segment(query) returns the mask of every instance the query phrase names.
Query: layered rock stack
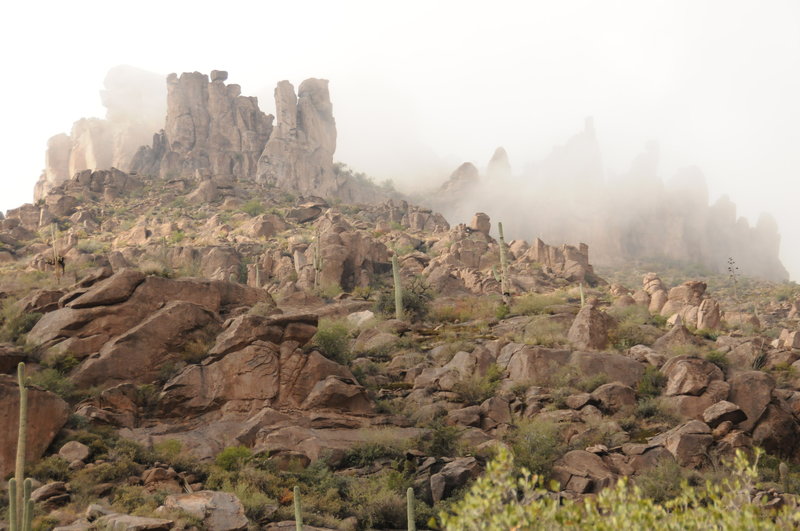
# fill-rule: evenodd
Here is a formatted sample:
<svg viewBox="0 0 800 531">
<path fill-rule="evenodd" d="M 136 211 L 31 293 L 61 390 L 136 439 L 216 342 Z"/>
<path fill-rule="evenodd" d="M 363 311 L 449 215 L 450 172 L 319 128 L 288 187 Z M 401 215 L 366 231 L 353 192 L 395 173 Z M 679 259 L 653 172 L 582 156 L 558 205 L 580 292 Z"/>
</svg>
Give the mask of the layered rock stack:
<svg viewBox="0 0 800 531">
<path fill-rule="evenodd" d="M 167 112 L 164 130 L 154 136 L 152 147 L 142 147 L 137 153 L 131 166 L 132 171 L 155 175 L 167 179 L 180 177 L 205 179 L 210 178 L 219 186 L 231 186 L 233 179 L 254 179 L 256 174 L 256 164 L 271 134 L 273 117 L 262 112 L 255 97 L 241 96 L 241 87 L 236 84 L 226 85 L 227 71 L 211 71 L 211 78 L 198 72 L 169 75 L 167 79 Z"/>
</svg>

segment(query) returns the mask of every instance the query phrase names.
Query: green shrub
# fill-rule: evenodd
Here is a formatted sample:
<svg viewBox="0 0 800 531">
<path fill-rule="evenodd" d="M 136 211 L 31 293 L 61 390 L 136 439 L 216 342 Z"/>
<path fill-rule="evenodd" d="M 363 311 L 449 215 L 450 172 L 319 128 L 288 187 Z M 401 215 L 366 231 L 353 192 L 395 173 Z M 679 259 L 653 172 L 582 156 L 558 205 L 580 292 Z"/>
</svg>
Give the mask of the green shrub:
<svg viewBox="0 0 800 531">
<path fill-rule="evenodd" d="M 668 502 L 660 503 L 646 496 L 641 487 L 631 485 L 627 478 L 620 479 L 615 486 L 603 490 L 596 496 L 567 500 L 549 495 L 537 480 L 526 471 L 520 476 L 515 473 L 512 457 L 505 448 L 500 448 L 496 459 L 489 463 L 485 475 L 477 480 L 461 500 L 452 505 L 449 511 L 440 513 L 441 527 L 450 531 L 522 529 L 529 530 L 576 529 L 609 531 L 625 529 L 672 530 L 739 529 L 744 530 L 795 529 L 798 519 L 797 509 L 790 504 L 776 509 L 751 496 L 758 478 L 758 469 L 742 452 L 738 452 L 727 476 L 717 481 L 710 481 L 700 486 L 683 483 L 678 491 L 673 491 L 677 474 L 675 470 L 661 469 L 651 491 L 657 496 L 676 493 Z"/>
<path fill-rule="evenodd" d="M 558 426 L 554 422 L 532 419 L 525 419 L 518 423 L 508 437 L 508 441 L 512 449 L 516 466 L 524 468 L 534 473 L 547 477 L 552 469 L 553 462 L 566 452 L 566 446 L 561 436 Z"/>
<path fill-rule="evenodd" d="M 433 299 L 433 294 L 423 278 L 419 277 L 415 277 L 409 282 L 403 285 L 402 297 L 403 313 L 406 319 L 413 321 L 420 321 L 426 318 L 430 311 L 430 303 Z M 375 305 L 375 312 L 387 317 L 393 317 L 395 314 L 395 298 L 393 290 L 385 290 L 380 292 Z"/>
<path fill-rule="evenodd" d="M 706 360 L 718 366 L 723 372 L 727 371 L 729 365 L 729 361 L 725 353 L 715 350 L 713 350 L 705 356 Z"/>
<path fill-rule="evenodd" d="M 663 502 L 676 497 L 681 494 L 682 487 L 682 483 L 686 478 L 686 474 L 680 465 L 673 459 L 667 458 L 660 461 L 655 466 L 645 470 L 637 476 L 635 481 L 637 486 L 641 489 L 642 496 L 651 499 L 657 503 Z"/>
<path fill-rule="evenodd" d="M 665 385 L 667 380 L 666 376 L 656 367 L 648 365 L 645 369 L 644 373 L 637 386 L 637 394 L 642 398 L 658 396 Z"/>
<path fill-rule="evenodd" d="M 406 498 L 402 493 L 391 489 L 384 479 L 386 475 L 382 474 L 366 481 L 352 482 L 347 493 L 352 502 L 352 507 L 360 525 L 365 529 L 382 529 L 391 528 L 396 529 L 399 523 L 406 520 Z"/>
<path fill-rule="evenodd" d="M 56 369 L 46 368 L 30 375 L 30 380 L 32 384 L 54 393 L 67 400 L 71 398 L 75 388 L 74 384 Z"/>
<path fill-rule="evenodd" d="M 28 313 L 23 311 L 16 303 L 16 300 L 8 299 L 4 303 L 0 318 L 2 318 L 2 325 L 0 328 L 0 341 L 11 342 L 20 344 L 24 342 L 24 337 L 36 324 L 43 314 L 39 313 L 33 312 Z"/>
<path fill-rule="evenodd" d="M 39 481 L 44 483 L 50 481 L 68 481 L 70 476 L 69 463 L 64 459 L 57 455 L 52 455 L 42 459 L 30 468 L 28 472 L 30 476 Z"/>
<path fill-rule="evenodd" d="M 553 312 L 551 307 L 566 303 L 566 295 L 562 293 L 538 294 L 532 293 L 516 298 L 511 305 L 511 313 L 518 315 L 537 315 L 551 313 Z"/>
<path fill-rule="evenodd" d="M 557 321 L 547 317 L 540 317 L 529 324 L 525 329 L 523 339 L 526 344 L 535 345 L 551 348 L 561 346 L 567 344 L 567 334 L 570 326 L 568 323 Z"/>
<path fill-rule="evenodd" d="M 218 454 L 215 460 L 215 464 L 224 470 L 230 472 L 239 470 L 251 458 L 252 454 L 251 450 L 243 446 L 236 446 L 232 447 L 227 447 Z"/>
<path fill-rule="evenodd" d="M 314 345 L 328 358 L 332 360 L 345 365 L 350 362 L 352 355 L 350 351 L 350 328 L 345 320 L 337 319 L 322 319 L 319 323 L 317 331 L 312 340 Z"/>
<path fill-rule="evenodd" d="M 452 426 L 446 425 L 439 419 L 435 419 L 428 427 L 429 429 L 427 433 L 416 440 L 416 447 L 426 455 L 438 457 L 453 457 L 458 453 L 459 445 L 459 439 L 461 431 L 457 426 Z"/>
<path fill-rule="evenodd" d="M 452 390 L 459 395 L 460 400 L 470 405 L 476 405 L 493 396 L 502 379 L 504 372 L 498 365 L 492 364 L 488 369 L 486 374 L 482 376 L 476 374 L 456 382 Z"/>
<path fill-rule="evenodd" d="M 253 217 L 257 216 L 265 212 L 265 208 L 263 204 L 258 199 L 254 198 L 249 200 L 241 206 L 240 210 L 245 213 Z"/>
</svg>

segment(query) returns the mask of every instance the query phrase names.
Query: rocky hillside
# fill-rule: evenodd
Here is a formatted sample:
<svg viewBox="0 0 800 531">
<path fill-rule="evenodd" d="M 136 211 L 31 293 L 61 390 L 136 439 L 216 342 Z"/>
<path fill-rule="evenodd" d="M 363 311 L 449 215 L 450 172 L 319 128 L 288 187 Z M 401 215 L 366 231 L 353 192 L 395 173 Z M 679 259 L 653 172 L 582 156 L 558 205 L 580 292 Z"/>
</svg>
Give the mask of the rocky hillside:
<svg viewBox="0 0 800 531">
<path fill-rule="evenodd" d="M 19 400 L 17 364 L 24 361 L 30 385 L 26 474 L 34 479 L 35 525 L 40 529 L 221 529 L 294 529 L 296 486 L 306 529 L 406 529 L 406 491 L 411 487 L 418 528 L 436 528 L 496 455 L 512 454 L 512 475 L 526 468 L 542 478 L 547 499 L 588 500 L 626 477 L 657 503 L 681 494 L 681 481 L 696 485 L 730 476 L 728 463 L 738 450 L 766 449 L 757 477 L 745 493 L 767 514 L 782 507 L 796 507 L 800 486 L 800 289 L 795 284 L 758 281 L 736 275 L 689 278 L 683 270 L 639 271 L 632 267 L 595 271 L 588 245 L 502 239 L 489 216 L 477 211 L 469 224 L 450 225 L 442 215 L 398 198 L 375 201 L 385 191 L 332 164 L 332 120 L 324 81 L 304 81 L 296 98 L 289 83 L 278 84 L 278 126 L 220 73 L 171 75 L 166 129 L 136 155 L 137 172 L 88 168 L 38 187 L 39 201 L 8 211 L 0 223 L 0 292 L 3 302 L 0 341 L 0 479 L 14 474 Z M 7 519 L 8 498 L 4 487 L 0 517 Z M 398 313 L 392 262 L 401 287 Z"/>
</svg>

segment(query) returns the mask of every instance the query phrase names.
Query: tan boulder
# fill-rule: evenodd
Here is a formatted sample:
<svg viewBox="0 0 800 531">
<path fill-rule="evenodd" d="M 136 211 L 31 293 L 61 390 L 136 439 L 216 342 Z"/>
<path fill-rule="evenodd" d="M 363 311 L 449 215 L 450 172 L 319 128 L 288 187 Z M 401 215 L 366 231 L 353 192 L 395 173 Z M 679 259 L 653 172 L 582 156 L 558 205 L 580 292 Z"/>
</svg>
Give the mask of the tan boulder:
<svg viewBox="0 0 800 531">
<path fill-rule="evenodd" d="M 682 466 L 696 468 L 703 464 L 707 458 L 707 450 L 713 440 L 709 426 L 699 420 L 693 420 L 688 422 L 650 439 L 650 444 L 661 444 L 672 453 L 678 463 Z"/>
<path fill-rule="evenodd" d="M 654 342 L 653 349 L 661 353 L 671 353 L 676 350 L 682 348 L 696 346 L 699 342 L 698 338 L 691 334 L 685 326 L 681 323 L 677 323 L 665 334 Z"/>
<path fill-rule="evenodd" d="M 26 454 L 26 462 L 35 463 L 50 445 L 67 420 L 70 412 L 69 405 L 55 394 L 31 386 L 28 391 L 28 420 Z M 15 377 L 0 375 L 0 402 L 3 406 L 0 410 L 0 477 L 5 478 L 15 470 L 17 437 L 19 419 L 19 390 Z"/>
<path fill-rule="evenodd" d="M 747 419 L 739 423 L 738 427 L 747 432 L 753 429 L 766 410 L 772 398 L 772 392 L 775 387 L 775 380 L 769 375 L 760 371 L 746 371 L 735 374 L 729 381 L 731 388 L 728 400 L 739 406 L 746 415 Z"/>
<path fill-rule="evenodd" d="M 592 398 L 600 403 L 602 409 L 611 413 L 615 413 L 624 408 L 636 405 L 636 392 L 629 386 L 617 382 L 613 382 L 600 386 L 591 393 Z"/>
<path fill-rule="evenodd" d="M 681 395 L 692 395 L 697 396 L 701 395 L 712 381 L 725 379 L 722 371 L 714 364 L 703 359 L 684 356 L 677 356 L 668 360 L 660 370 L 668 379 L 664 394 L 668 396 Z"/>
<path fill-rule="evenodd" d="M 130 381 L 138 383 L 148 383 L 155 380 L 163 366 L 179 358 L 179 353 L 186 343 L 195 338 L 203 338 L 220 327 L 215 314 L 198 305 L 188 302 L 176 301 L 169 304 L 123 334 L 105 344 L 97 355 L 89 358 L 70 375 L 71 380 L 78 385 L 86 387 L 99 386 L 108 387 L 124 381 Z"/>
<path fill-rule="evenodd" d="M 730 387 L 728 382 L 721 380 L 712 380 L 702 394 L 698 396 L 688 395 L 682 395 L 666 396 L 662 398 L 663 404 L 668 408 L 684 418 L 690 419 L 703 420 L 703 413 L 710 407 L 716 403 L 729 397 Z"/>
<path fill-rule="evenodd" d="M 588 303 L 579 311 L 568 332 L 567 339 L 578 349 L 602 350 L 608 345 L 608 335 L 610 330 L 614 323 L 612 318 L 593 304 Z"/>
<path fill-rule="evenodd" d="M 248 520 L 245 514 L 243 505 L 235 495 L 230 493 L 205 490 L 186 494 L 176 494 L 170 495 L 165 498 L 163 507 L 168 510 L 175 510 L 184 512 L 202 521 L 203 529 L 210 531 L 239 531 L 247 529 Z"/>
<path fill-rule="evenodd" d="M 746 420 L 746 414 L 735 404 L 726 400 L 722 400 L 706 409 L 703 413 L 703 419 L 711 428 L 715 428 L 724 422 L 728 422 L 734 425 Z"/>
<path fill-rule="evenodd" d="M 470 223 L 470 229 L 488 236 L 491 229 L 491 224 L 489 216 L 486 214 L 481 212 L 475 214 L 472 219 Z"/>
</svg>

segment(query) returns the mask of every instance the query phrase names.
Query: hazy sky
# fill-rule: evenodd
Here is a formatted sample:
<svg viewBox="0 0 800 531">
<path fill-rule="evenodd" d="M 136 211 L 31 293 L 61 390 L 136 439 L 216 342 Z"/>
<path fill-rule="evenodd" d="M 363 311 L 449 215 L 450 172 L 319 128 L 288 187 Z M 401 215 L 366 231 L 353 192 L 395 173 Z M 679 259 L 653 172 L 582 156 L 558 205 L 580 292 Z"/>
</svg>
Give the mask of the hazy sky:
<svg viewBox="0 0 800 531">
<path fill-rule="evenodd" d="M 2 8 L 3 80 L 0 101 L 4 188 L 0 209 L 5 210 L 31 200 L 33 186 L 43 166 L 46 138 L 68 130 L 79 116 L 104 116 L 98 93 L 107 69 L 123 63 L 160 73 L 228 69 L 230 82 L 242 84 L 243 95 L 259 95 L 262 108 L 273 113 L 272 89 L 278 80 L 289 79 L 296 85 L 307 76 L 328 78 L 340 137 L 336 158 L 380 178 L 392 177 L 401 187 L 445 177 L 460 161 L 471 160 L 483 168 L 497 145 L 507 147 L 513 168 L 520 170 L 583 127 L 583 117 L 593 115 L 608 172 L 623 173 L 650 138 L 660 141 L 663 177 L 670 177 L 678 167 L 697 164 L 708 178 L 712 200 L 727 193 L 753 223 L 762 210 L 775 215 L 782 234 L 782 257 L 794 280 L 800 278 L 800 6 L 796 0 L 728 1 L 481 1 L 385 1 L 222 2 L 208 8 L 200 1 L 18 1 Z"/>
</svg>

